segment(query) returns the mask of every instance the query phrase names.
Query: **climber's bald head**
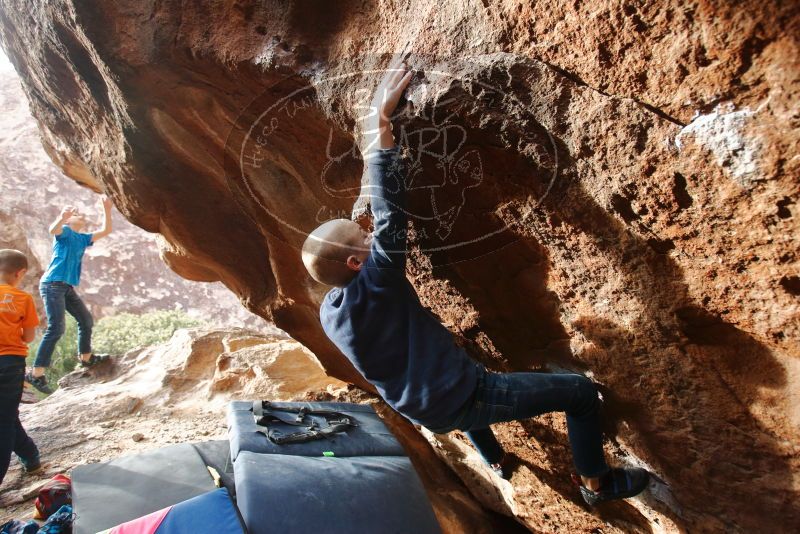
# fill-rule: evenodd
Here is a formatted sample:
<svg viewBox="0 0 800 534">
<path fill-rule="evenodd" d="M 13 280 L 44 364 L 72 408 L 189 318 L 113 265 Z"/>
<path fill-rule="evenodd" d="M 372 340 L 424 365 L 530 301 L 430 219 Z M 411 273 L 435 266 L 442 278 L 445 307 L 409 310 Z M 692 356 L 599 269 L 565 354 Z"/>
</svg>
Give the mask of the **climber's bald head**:
<svg viewBox="0 0 800 534">
<path fill-rule="evenodd" d="M 305 241 L 302 250 L 302 260 L 309 273 L 314 279 L 323 284 L 341 287 L 347 285 L 360 270 L 369 253 L 372 239 L 372 235 L 364 230 L 356 222 L 346 219 L 334 219 L 319 226 L 311 233 Z"/>
</svg>

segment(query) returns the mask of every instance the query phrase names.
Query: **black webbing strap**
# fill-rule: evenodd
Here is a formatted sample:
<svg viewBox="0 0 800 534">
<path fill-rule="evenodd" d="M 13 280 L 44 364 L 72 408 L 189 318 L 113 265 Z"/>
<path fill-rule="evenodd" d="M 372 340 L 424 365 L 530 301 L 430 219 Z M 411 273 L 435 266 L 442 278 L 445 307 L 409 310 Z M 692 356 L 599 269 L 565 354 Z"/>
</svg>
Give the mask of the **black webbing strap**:
<svg viewBox="0 0 800 534">
<path fill-rule="evenodd" d="M 331 437 L 335 434 L 344 432 L 357 426 L 356 420 L 351 416 L 332 410 L 314 410 L 307 407 L 275 407 L 268 401 L 256 401 L 253 406 L 253 410 L 257 425 L 265 427 L 267 432 L 259 431 L 274 443 L 279 445 L 295 443 L 302 443 Z M 284 434 L 277 430 L 269 430 L 269 424 L 278 422 L 293 426 L 305 427 L 305 429 L 289 434 Z M 312 415 L 323 416 L 329 425 L 322 429 L 317 422 L 310 418 L 306 422 L 306 417 Z"/>
</svg>

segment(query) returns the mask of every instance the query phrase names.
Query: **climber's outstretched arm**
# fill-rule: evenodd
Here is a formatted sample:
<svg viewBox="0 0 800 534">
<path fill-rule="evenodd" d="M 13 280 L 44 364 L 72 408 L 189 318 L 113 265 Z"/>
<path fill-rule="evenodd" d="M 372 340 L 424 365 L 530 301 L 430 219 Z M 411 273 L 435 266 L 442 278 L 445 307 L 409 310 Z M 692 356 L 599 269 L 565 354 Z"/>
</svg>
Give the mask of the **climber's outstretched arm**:
<svg viewBox="0 0 800 534">
<path fill-rule="evenodd" d="M 371 107 L 371 114 L 367 119 L 364 131 L 365 157 L 368 179 L 367 193 L 372 211 L 374 228 L 371 254 L 377 267 L 395 268 L 404 270 L 406 257 L 407 214 L 405 209 L 406 199 L 406 180 L 405 171 L 399 160 L 399 152 L 395 145 L 390 119 L 396 108 L 402 93 L 408 85 L 412 75 L 403 61 L 396 61 L 389 69 L 374 94 Z"/>
</svg>

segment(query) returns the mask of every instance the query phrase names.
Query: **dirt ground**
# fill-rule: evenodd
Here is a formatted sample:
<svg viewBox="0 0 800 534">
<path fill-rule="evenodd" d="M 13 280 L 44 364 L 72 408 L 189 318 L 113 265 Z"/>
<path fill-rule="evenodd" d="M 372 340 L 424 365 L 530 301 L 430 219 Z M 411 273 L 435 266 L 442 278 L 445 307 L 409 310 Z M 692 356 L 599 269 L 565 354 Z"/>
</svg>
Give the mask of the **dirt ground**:
<svg viewBox="0 0 800 534">
<path fill-rule="evenodd" d="M 131 400 L 130 411 L 112 411 L 90 405 L 84 406 L 70 406 L 69 411 L 65 409 L 44 410 L 54 416 L 48 421 L 45 416 L 34 413 L 37 405 L 23 405 L 22 410 L 24 425 L 39 447 L 42 455 L 42 468 L 38 473 L 26 474 L 14 458 L 5 479 L 0 497 L 0 524 L 14 518 L 27 520 L 34 515 L 33 501 L 41 484 L 59 472 L 68 474 L 75 466 L 108 460 L 118 457 L 175 443 L 227 438 L 224 410 L 179 410 L 168 407 L 151 406 L 141 407 Z"/>
</svg>

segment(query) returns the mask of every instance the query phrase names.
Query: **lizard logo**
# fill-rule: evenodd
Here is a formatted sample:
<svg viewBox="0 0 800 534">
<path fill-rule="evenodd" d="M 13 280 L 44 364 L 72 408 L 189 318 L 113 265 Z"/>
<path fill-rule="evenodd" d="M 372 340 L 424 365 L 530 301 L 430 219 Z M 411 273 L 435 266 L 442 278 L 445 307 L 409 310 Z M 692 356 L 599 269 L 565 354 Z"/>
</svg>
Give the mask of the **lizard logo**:
<svg viewBox="0 0 800 534">
<path fill-rule="evenodd" d="M 408 200 L 405 210 L 411 225 L 408 245 L 428 254 L 443 252 L 433 263 L 447 263 L 485 254 L 517 239 L 496 211 L 503 202 L 495 184 L 508 181 L 521 188 L 534 183 L 539 203 L 547 196 L 557 176 L 558 158 L 555 142 L 549 132 L 515 96 L 481 78 L 490 76 L 479 61 L 474 69 L 461 64 L 456 71 L 478 73 L 469 79 L 442 71 L 427 71 L 416 75 L 423 80 L 415 85 L 414 78 L 404 98 L 415 107 L 401 104 L 393 118 L 395 142 L 404 150 L 405 184 Z M 335 73 L 304 84 L 294 77 L 277 81 L 240 114 L 226 143 L 225 160 L 226 179 L 235 199 L 257 225 L 297 249 L 316 226 L 335 217 L 360 220 L 365 214 L 369 196 L 359 135 L 352 132 L 369 111 L 370 90 L 343 92 L 342 88 L 382 77 L 384 70 Z M 523 119 L 526 129 L 510 132 L 503 120 L 503 114 L 491 108 L 495 104 Z M 328 133 L 324 151 L 306 140 L 321 131 Z M 504 157 L 503 147 L 513 143 L 523 156 Z M 479 108 L 486 105 L 484 117 L 476 117 L 461 111 Z M 353 115 L 335 107 L 343 102 L 349 105 Z M 533 177 L 518 176 L 527 168 L 536 170 Z M 526 167 L 518 162 L 527 157 L 532 163 Z"/>
</svg>

